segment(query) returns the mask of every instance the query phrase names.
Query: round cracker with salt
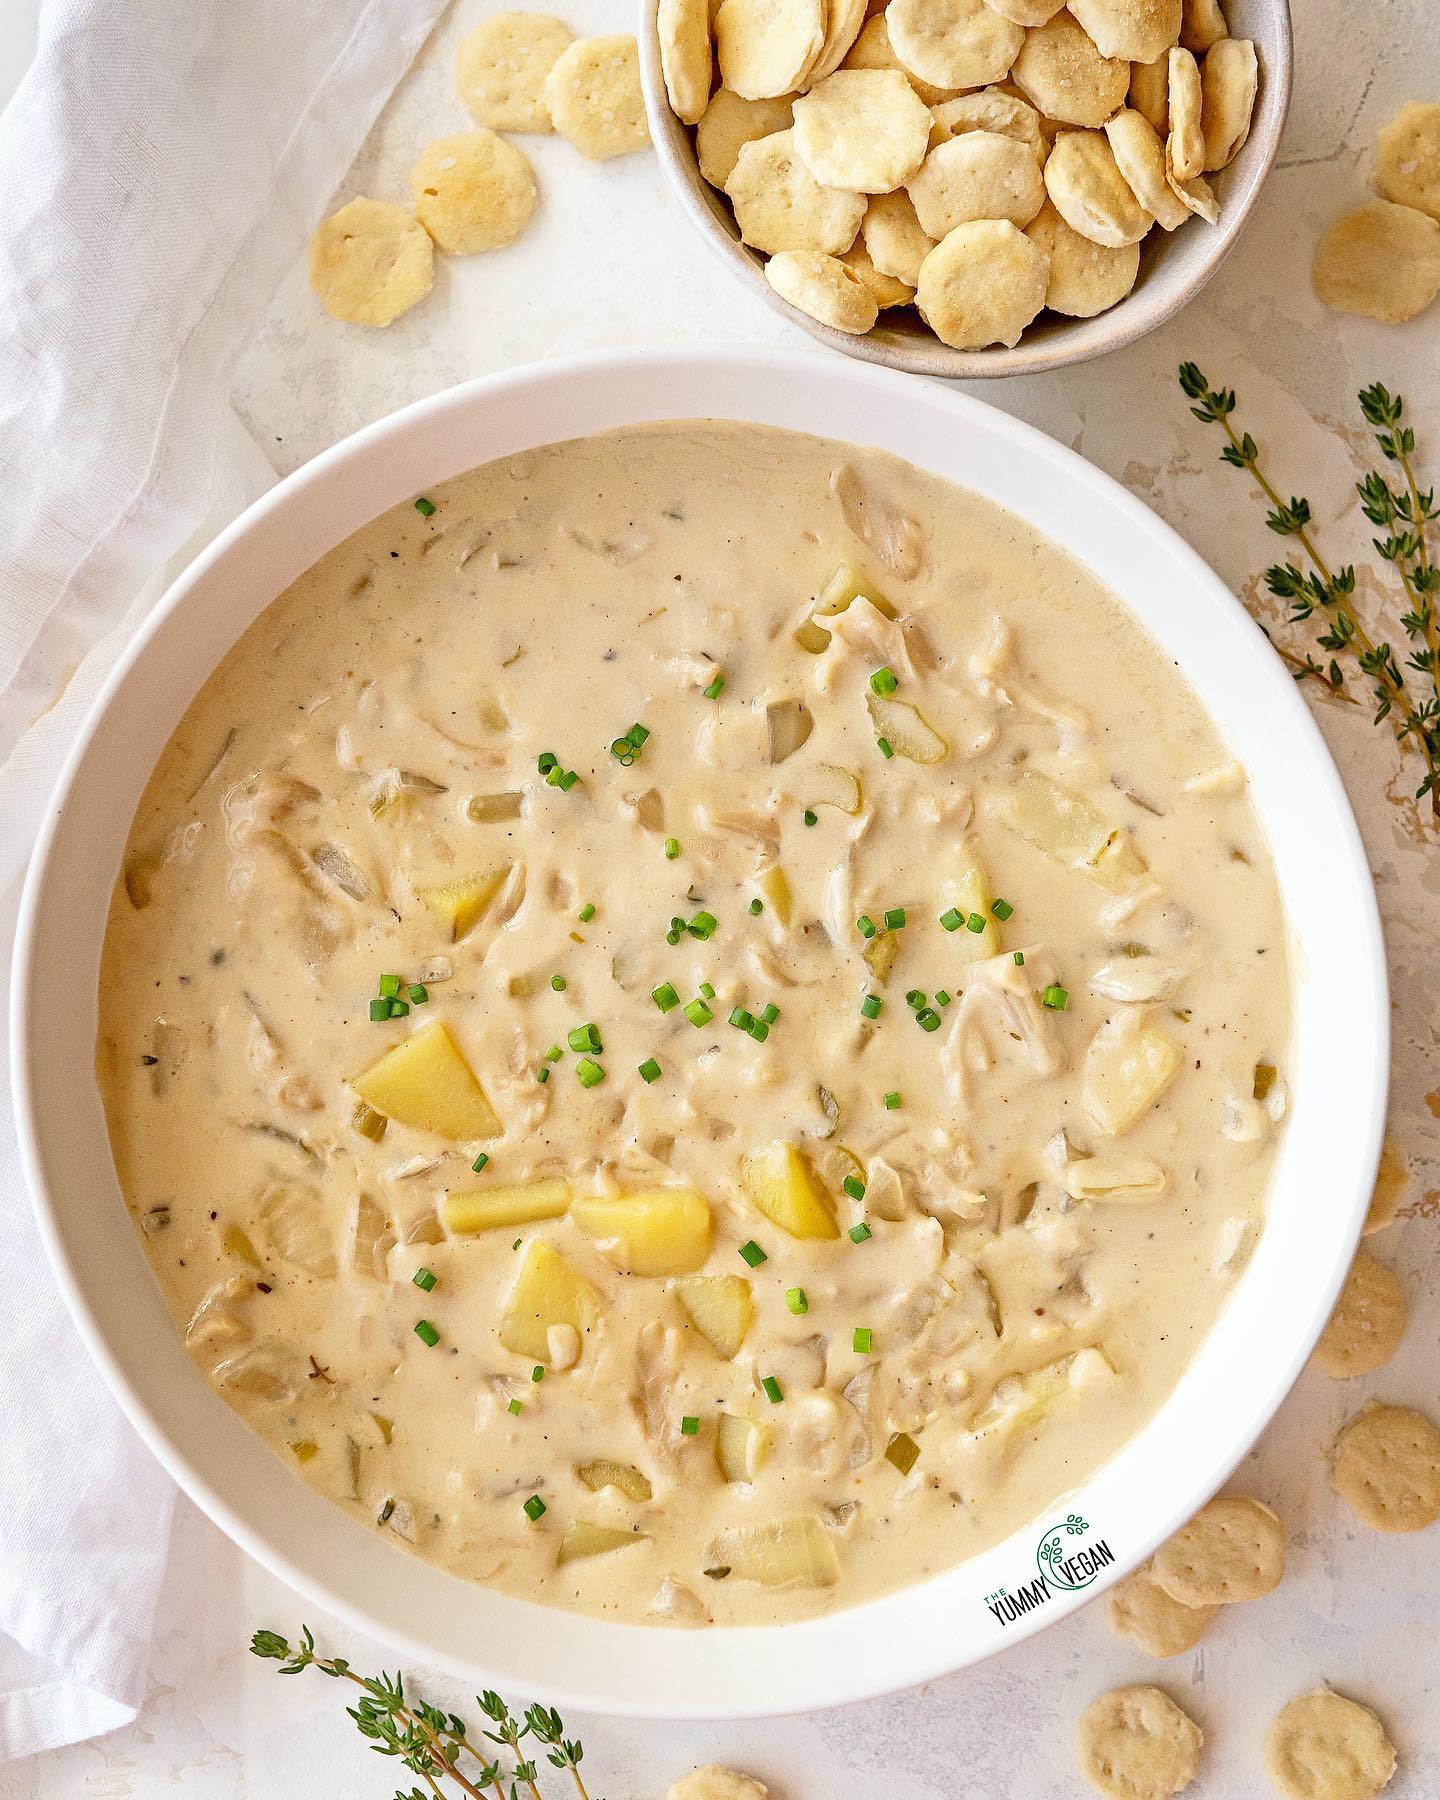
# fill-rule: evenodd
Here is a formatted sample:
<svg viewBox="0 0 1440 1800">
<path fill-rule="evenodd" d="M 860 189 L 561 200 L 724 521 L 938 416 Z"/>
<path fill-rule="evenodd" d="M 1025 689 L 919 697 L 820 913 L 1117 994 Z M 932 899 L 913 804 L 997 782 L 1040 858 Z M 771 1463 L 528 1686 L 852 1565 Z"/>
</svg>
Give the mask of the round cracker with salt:
<svg viewBox="0 0 1440 1800">
<path fill-rule="evenodd" d="M 1387 200 L 1414 208 L 1440 221 L 1440 104 L 1415 102 L 1404 105 L 1378 135 L 1374 187 Z"/>
<path fill-rule="evenodd" d="M 1045 188 L 1039 165 L 1030 149 L 1012 138 L 985 131 L 973 131 L 946 140 L 929 153 L 918 173 L 906 185 L 922 229 L 937 241 L 959 225 L 978 220 L 1005 220 L 1023 228 L 1038 214 L 1045 200 Z"/>
<path fill-rule="evenodd" d="M 1261 1597 L 1275 1588 L 1284 1572 L 1286 1550 L 1284 1528 L 1274 1511 L 1255 1500 L 1236 1496 L 1223 1496 L 1213 1499 L 1154 1554 L 1152 1566 L 1154 1579 L 1170 1597 L 1183 1605 L 1198 1606 L 1229 1604 Z"/>
<path fill-rule="evenodd" d="M 522 152 L 490 130 L 483 128 L 438 139 L 425 147 L 410 172 L 416 216 L 438 246 L 452 254 L 465 255 L 501 247 L 519 236 L 535 209 L 537 194 L 532 168 Z"/>
<path fill-rule="evenodd" d="M 1175 175 L 1169 164 L 1169 149 L 1167 144 L 1167 179 L 1172 190 L 1189 212 L 1204 219 L 1207 223 L 1215 224 L 1219 217 L 1219 205 L 1213 190 L 1202 175 L 1183 180 Z"/>
<path fill-rule="evenodd" d="M 1114 1689 L 1092 1702 L 1080 1716 L 1076 1726 L 1075 1752 L 1078 1771 L 1095 1791 L 1110 1800 L 1167 1800 L 1188 1785 L 1197 1772 L 1204 1737 L 1198 1725 L 1162 1691 L 1147 1684 Z"/>
<path fill-rule="evenodd" d="M 1043 306 L 1048 278 L 1048 259 L 1044 252 L 1009 221 L 983 220 L 959 225 L 937 244 L 921 265 L 916 286 L 916 303 L 926 322 L 944 344 L 960 349 L 976 349 L 999 343 L 1012 348 Z"/>
<path fill-rule="evenodd" d="M 794 102 L 794 140 L 797 153 L 818 182 L 825 186 L 866 193 L 887 193 L 906 183 L 924 163 L 933 119 L 902 73 L 882 70 L 838 70 Z"/>
<path fill-rule="evenodd" d="M 862 239 L 874 266 L 883 273 L 903 281 L 913 289 L 918 283 L 920 267 L 937 242 L 923 230 L 908 193 L 901 190 L 890 195 L 872 196 L 861 224 Z"/>
<path fill-rule="evenodd" d="M 716 91 L 696 128 L 697 157 L 702 177 L 713 187 L 723 190 L 733 170 L 741 148 L 747 143 L 787 129 L 792 124 L 792 102 L 787 96 L 754 101 L 746 100 L 723 87 Z"/>
<path fill-rule="evenodd" d="M 1148 1563 L 1111 1588 L 1106 1598 L 1106 1615 L 1111 1631 L 1153 1657 L 1165 1659 L 1188 1652 L 1199 1642 L 1218 1610 L 1214 1607 L 1187 1608 L 1174 1600 L 1154 1581 Z"/>
<path fill-rule="evenodd" d="M 838 259 L 862 281 L 874 297 L 878 308 L 883 310 L 911 303 L 914 297 L 914 285 L 878 270 L 869 255 L 862 236 Z"/>
<path fill-rule="evenodd" d="M 1182 0 L 1069 0 L 1069 10 L 1104 56 L 1129 62 L 1149 63 L 1167 51 L 1179 38 L 1182 20 Z"/>
<path fill-rule="evenodd" d="M 825 36 L 820 51 L 806 76 L 807 85 L 812 86 L 837 70 L 850 52 L 866 20 L 866 0 L 827 0 Z"/>
<path fill-rule="evenodd" d="M 1095 243 L 1112 247 L 1139 243 L 1154 222 L 1123 177 L 1106 135 L 1099 131 L 1063 131 L 1057 138 L 1043 170 L 1043 180 L 1054 206 L 1072 229 Z"/>
<path fill-rule="evenodd" d="M 571 31 L 561 20 L 539 13 L 500 12 L 482 21 L 460 43 L 456 50 L 455 75 L 458 95 L 477 123 L 497 131 L 548 132 L 554 129 L 544 97 L 544 81 L 559 56 L 573 40 Z"/>
<path fill-rule="evenodd" d="M 1373 1403 L 1365 1408 L 1344 1427 L 1335 1444 L 1332 1485 L 1365 1525 L 1389 1534 L 1424 1529 L 1440 1518 L 1440 1432 L 1424 1415 L 1413 1409 Z"/>
<path fill-rule="evenodd" d="M 312 288 L 330 314 L 341 321 L 385 327 L 428 294 L 433 282 L 433 242 L 428 234 L 408 210 L 392 203 L 363 198 L 354 198 L 318 226 L 309 241 L 309 274 Z"/>
<path fill-rule="evenodd" d="M 983 0 L 891 0 L 886 12 L 890 42 L 902 66 L 927 82 L 950 90 L 982 86 L 1001 80 L 1008 73 L 1024 41 L 1024 30 L 996 12 Z"/>
<path fill-rule="evenodd" d="M 645 149 L 649 141 L 635 37 L 625 34 L 611 34 L 577 39 L 558 58 L 546 80 L 545 97 L 557 130 L 583 155 L 598 160 Z"/>
<path fill-rule="evenodd" d="M 766 278 L 773 290 L 789 303 L 826 326 L 854 335 L 864 334 L 874 326 L 879 311 L 876 298 L 857 273 L 835 257 L 813 252 L 787 251 L 773 256 L 765 266 Z"/>
<path fill-rule="evenodd" d="M 1355 1257 L 1336 1306 L 1313 1354 L 1319 1368 L 1335 1378 L 1348 1378 L 1373 1372 L 1391 1359 L 1403 1335 L 1408 1318 L 1408 1309 L 1400 1282 L 1394 1271 L 1360 1248 Z"/>
<path fill-rule="evenodd" d="M 1227 38 L 1217 43 L 1206 53 L 1201 71 L 1202 87 L 1201 127 L 1204 146 L 1204 173 L 1226 168 L 1248 139 L 1258 86 L 1258 62 L 1252 41 Z"/>
<path fill-rule="evenodd" d="M 986 131 L 1009 137 L 1029 148 L 1038 162 L 1042 162 L 1048 150 L 1036 109 L 1017 95 L 992 87 L 941 102 L 931 108 L 932 116 L 946 137 L 952 137 L 971 132 Z"/>
<path fill-rule="evenodd" d="M 744 243 L 773 255 L 789 250 L 815 252 L 837 256 L 852 245 L 867 207 L 864 195 L 843 190 L 825 188 L 816 182 L 798 154 L 793 128 L 743 145 L 726 187 Z"/>
<path fill-rule="evenodd" d="M 1168 53 L 1153 62 L 1134 64 L 1131 69 L 1128 96 L 1128 105 L 1140 113 L 1163 140 L 1169 133 L 1168 74 Z"/>
<path fill-rule="evenodd" d="M 1273 1786 L 1287 1800 L 1374 1800 L 1396 1771 L 1396 1752 L 1379 1718 L 1369 1708 L 1323 1687 L 1288 1702 L 1271 1723 L 1264 1742 L 1264 1764 Z"/>
<path fill-rule="evenodd" d="M 662 73 L 672 111 L 687 125 L 696 125 L 708 107 L 713 77 L 713 68 L 709 16 L 709 0 L 658 0 L 656 23 Z"/>
<path fill-rule="evenodd" d="M 1062 13 L 1046 25 L 1028 32 L 1013 65 L 1012 80 L 1043 115 L 1069 125 L 1098 128 L 1126 102 L 1131 67 L 1125 62 L 1106 58 L 1069 13 Z"/>
<path fill-rule="evenodd" d="M 1202 123 L 1203 87 L 1198 64 L 1190 52 L 1174 47 L 1168 54 L 1168 96 L 1170 129 L 1167 144 L 1167 162 L 1174 176 L 1182 182 L 1203 175 L 1205 163 L 1205 143 Z"/>
<path fill-rule="evenodd" d="M 772 98 L 794 91 L 801 83 L 825 42 L 825 0 L 721 0 L 714 23 L 718 59 L 724 85 L 746 99 Z"/>
<path fill-rule="evenodd" d="M 1416 209 L 1379 200 L 1366 203 L 1335 221 L 1320 238 L 1311 275 L 1317 296 L 1332 308 L 1389 323 L 1404 323 L 1426 309 L 1440 291 L 1440 223 Z"/>
<path fill-rule="evenodd" d="M 1368 1236 L 1385 1228 L 1393 1222 L 1409 1180 L 1409 1171 L 1393 1142 L 1387 1138 L 1383 1144 L 1371 1198 L 1362 1230 Z"/>
<path fill-rule="evenodd" d="M 1132 291 L 1138 276 L 1140 256 L 1139 244 L 1112 247 L 1100 245 L 1074 231 L 1048 201 L 1025 232 L 1050 258 L 1045 304 L 1048 309 L 1072 317 L 1089 318 L 1115 305 Z"/>
<path fill-rule="evenodd" d="M 929 106 L 954 96 L 950 87 L 936 86 L 924 81 L 901 62 L 894 50 L 890 37 L 886 14 L 882 11 L 868 19 L 842 64 L 846 69 L 894 69 L 905 75 L 921 99 Z"/>
<path fill-rule="evenodd" d="M 1183 0 L 1180 45 L 1198 57 L 1208 50 L 1213 44 L 1230 34 L 1219 0 Z"/>
<path fill-rule="evenodd" d="M 1125 108 L 1106 124 L 1104 128 L 1119 170 L 1140 204 L 1166 232 L 1174 231 L 1190 217 L 1189 210 L 1169 183 L 1164 144 L 1143 116 L 1135 109 Z"/>
</svg>

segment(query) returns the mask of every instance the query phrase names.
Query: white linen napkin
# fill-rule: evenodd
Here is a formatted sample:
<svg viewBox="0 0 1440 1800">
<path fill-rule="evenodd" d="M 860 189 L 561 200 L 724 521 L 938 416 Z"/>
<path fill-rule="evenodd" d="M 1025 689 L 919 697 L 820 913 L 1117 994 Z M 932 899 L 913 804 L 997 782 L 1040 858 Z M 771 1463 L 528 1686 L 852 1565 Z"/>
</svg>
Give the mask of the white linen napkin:
<svg viewBox="0 0 1440 1800">
<path fill-rule="evenodd" d="M 86 708 L 134 626 L 163 588 L 162 566 L 180 564 L 274 477 L 228 408 L 230 366 L 441 9 L 440 0 L 44 0 L 36 60 L 0 120 L 0 758 L 0 952 L 8 961 L 19 886 L 47 795 Z M 173 1491 L 93 1370 L 48 1275 L 19 1171 L 9 1098 L 0 1105 L 0 1284 L 8 1313 L 0 1360 L 0 1475 L 7 1507 L 0 1562 L 0 1759 L 15 1758 L 112 1729 L 133 1719 L 143 1695 L 149 1636 L 166 1555 Z"/>
</svg>

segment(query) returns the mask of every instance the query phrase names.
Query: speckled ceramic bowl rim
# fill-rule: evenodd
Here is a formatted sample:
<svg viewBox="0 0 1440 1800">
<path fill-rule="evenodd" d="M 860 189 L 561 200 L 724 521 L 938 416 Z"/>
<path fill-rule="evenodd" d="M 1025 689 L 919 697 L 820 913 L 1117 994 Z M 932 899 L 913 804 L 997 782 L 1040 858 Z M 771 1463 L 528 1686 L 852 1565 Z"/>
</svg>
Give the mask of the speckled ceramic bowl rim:
<svg viewBox="0 0 1440 1800">
<path fill-rule="evenodd" d="M 1038 373 L 1085 362 L 1127 346 L 1167 322 L 1194 299 L 1236 246 L 1276 158 L 1288 111 L 1293 77 L 1293 34 L 1288 0 L 1260 0 L 1275 19 L 1274 40 L 1265 56 L 1251 133 L 1233 169 L 1223 172 L 1224 204 L 1215 227 L 1192 220 L 1175 235 L 1180 242 L 1197 242 L 1197 233 L 1208 232 L 1209 255 L 1197 258 L 1187 278 L 1166 291 L 1147 281 L 1116 306 L 1090 319 L 1050 320 L 1044 331 L 1012 347 L 954 350 L 923 331 L 904 331 L 882 323 L 865 335 L 850 334 L 828 327 L 783 300 L 764 278 L 764 257 L 741 244 L 724 203 L 700 176 L 690 131 L 668 106 L 660 63 L 657 22 L 659 0 L 642 0 L 639 40 L 643 84 L 653 143 L 672 193 L 707 246 L 728 270 L 773 310 L 818 341 L 853 358 L 908 373 L 951 379 L 974 379 Z"/>
<path fill-rule="evenodd" d="M 23 895 L 12 983 L 11 1050 L 21 1155 L 52 1266 L 83 1338 L 135 1427 L 184 1489 L 237 1543 L 307 1596 L 411 1658 L 520 1695 L 594 1711 L 657 1717 L 741 1717 L 820 1708 L 920 1682 L 986 1657 L 1070 1612 L 1140 1561 L 1212 1492 L 1250 1446 L 1294 1381 L 1329 1313 L 1356 1244 L 1378 1156 L 1388 1078 L 1388 1012 L 1382 936 L 1366 857 L 1337 774 L 1294 683 L 1241 606 L 1176 534 L 1117 484 L 1047 437 L 970 397 L 830 356 L 672 351 L 581 356 L 474 382 L 406 408 L 317 457 L 253 505 L 194 561 L 161 601 L 111 677 L 75 747 L 48 812 Z M 306 1488 L 222 1402 L 183 1350 L 118 1191 L 94 1074 L 99 954 L 108 904 L 134 808 L 156 759 L 204 678 L 254 616 L 319 556 L 388 507 L 495 456 L 643 421 L 689 418 L 750 421 L 883 448 L 972 489 L 1033 522 L 1105 580 L 1182 668 L 1250 774 L 1253 799 L 1273 849 L 1294 947 L 1296 1024 L 1291 1121 L 1281 1143 L 1266 1229 L 1214 1328 L 1155 1419 L 1094 1475 L 1005 1542 L 924 1582 L 860 1606 L 785 1627 L 670 1632 L 551 1610 L 463 1582 L 407 1556 Z M 1039 1550 L 1049 1540 L 1092 1552 L 1097 1567 L 1066 1557 L 1076 1584 L 1047 1580 Z"/>
</svg>

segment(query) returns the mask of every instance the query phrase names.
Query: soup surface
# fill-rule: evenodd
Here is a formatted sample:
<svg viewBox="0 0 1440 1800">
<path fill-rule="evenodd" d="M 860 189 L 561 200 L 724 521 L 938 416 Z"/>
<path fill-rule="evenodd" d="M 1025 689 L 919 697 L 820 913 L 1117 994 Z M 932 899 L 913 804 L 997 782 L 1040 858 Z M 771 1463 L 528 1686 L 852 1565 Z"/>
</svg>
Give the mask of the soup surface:
<svg viewBox="0 0 1440 1800">
<path fill-rule="evenodd" d="M 972 1556 L 1041 1512 L 1115 1451 L 1161 1403 L 1210 1326 L 1257 1233 L 1284 1088 L 1289 986 L 1282 909 L 1243 779 L 1177 670 L 1082 567 L 1006 512 L 890 458 L 799 435 L 701 422 L 607 434 L 486 465 L 377 520 L 323 558 L 249 628 L 188 709 L 139 805 L 103 951 L 98 1066 L 120 1181 L 177 1325 L 209 1380 L 295 1473 L 357 1519 L 458 1574 L 551 1604 L 676 1624 L 775 1622 L 854 1602 Z"/>
</svg>

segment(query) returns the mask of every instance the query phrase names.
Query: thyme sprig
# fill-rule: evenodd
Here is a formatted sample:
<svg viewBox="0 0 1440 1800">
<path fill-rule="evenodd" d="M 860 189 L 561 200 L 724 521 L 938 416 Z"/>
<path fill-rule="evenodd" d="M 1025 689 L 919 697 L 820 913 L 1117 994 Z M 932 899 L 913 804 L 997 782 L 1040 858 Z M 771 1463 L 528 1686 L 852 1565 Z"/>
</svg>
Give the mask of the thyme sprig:
<svg viewBox="0 0 1440 1800">
<path fill-rule="evenodd" d="M 1315 622 L 1317 647 L 1328 653 L 1325 661 L 1280 650 L 1297 680 L 1316 680 L 1338 697 L 1354 700 L 1345 690 L 1347 660 L 1368 680 L 1376 723 L 1388 722 L 1402 752 L 1413 746 L 1425 766 L 1415 799 L 1430 797 L 1433 814 L 1440 820 L 1440 649 L 1434 596 L 1440 592 L 1440 565 L 1431 558 L 1426 529 L 1437 519 L 1433 489 L 1421 492 L 1414 470 L 1415 436 L 1404 420 L 1404 401 L 1377 382 L 1358 396 L 1361 410 L 1394 477 L 1374 468 L 1356 485 L 1363 513 L 1385 535 L 1371 540 L 1377 554 L 1397 571 L 1407 605 L 1400 622 L 1415 647 L 1402 663 L 1389 640 L 1374 638 L 1355 610 L 1355 566 L 1330 567 L 1314 540 L 1312 508 L 1302 495 L 1285 500 L 1261 467 L 1259 447 L 1249 432 L 1238 432 L 1233 421 L 1237 395 L 1233 389 L 1214 389 L 1194 362 L 1180 365 L 1179 382 L 1198 421 L 1219 425 L 1228 440 L 1220 453 L 1223 463 L 1250 474 L 1269 504 L 1265 523 L 1278 535 L 1295 540 L 1304 559 L 1274 564 L 1264 572 L 1268 591 L 1289 603 L 1291 623 Z M 1420 698 L 1415 698 L 1407 671 L 1419 677 Z"/>
<path fill-rule="evenodd" d="M 463 1718 L 406 1695 L 402 1674 L 358 1675 L 345 1658 L 317 1656 L 312 1632 L 303 1624 L 297 1644 L 270 1630 L 256 1631 L 249 1646 L 255 1657 L 280 1662 L 279 1675 L 296 1675 L 312 1668 L 329 1677 L 345 1680 L 362 1690 L 362 1698 L 346 1712 L 377 1754 L 397 1758 L 426 1785 L 396 1792 L 395 1800 L 444 1800 L 456 1790 L 472 1800 L 541 1800 L 536 1760 L 521 1753 L 526 1738 L 545 1748 L 550 1765 L 569 1772 L 579 1800 L 590 1800 L 579 1766 L 584 1755 L 582 1742 L 566 1738 L 560 1713 L 534 1704 L 517 1720 L 499 1694 L 488 1689 L 476 1700 L 490 1728 L 482 1731 L 483 1744 L 473 1741 Z M 487 1747 L 493 1745 L 506 1754 L 495 1756 Z"/>
</svg>

